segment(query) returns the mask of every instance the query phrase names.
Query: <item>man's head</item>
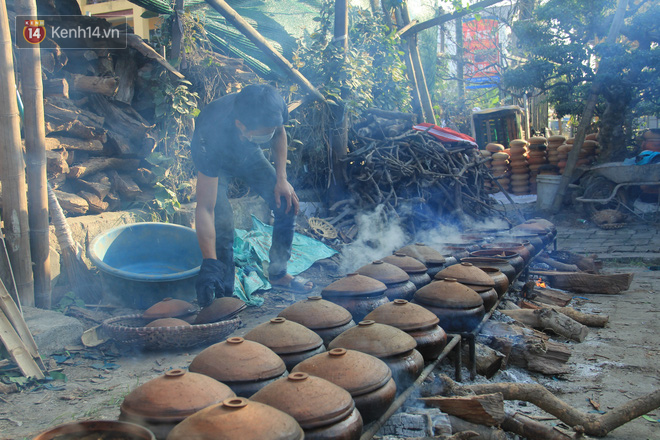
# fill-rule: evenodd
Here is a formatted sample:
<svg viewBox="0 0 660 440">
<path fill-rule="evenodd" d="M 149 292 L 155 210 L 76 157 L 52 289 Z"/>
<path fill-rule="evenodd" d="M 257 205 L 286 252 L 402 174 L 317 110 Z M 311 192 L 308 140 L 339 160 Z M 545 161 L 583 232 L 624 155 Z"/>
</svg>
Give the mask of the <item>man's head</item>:
<svg viewBox="0 0 660 440">
<path fill-rule="evenodd" d="M 241 90 L 236 97 L 234 104 L 234 112 L 236 116 L 236 125 L 241 131 L 243 135 L 249 140 L 257 142 L 263 142 L 268 141 L 264 138 L 274 133 L 275 129 L 283 124 L 283 99 L 278 91 L 270 85 L 250 85 Z"/>
</svg>

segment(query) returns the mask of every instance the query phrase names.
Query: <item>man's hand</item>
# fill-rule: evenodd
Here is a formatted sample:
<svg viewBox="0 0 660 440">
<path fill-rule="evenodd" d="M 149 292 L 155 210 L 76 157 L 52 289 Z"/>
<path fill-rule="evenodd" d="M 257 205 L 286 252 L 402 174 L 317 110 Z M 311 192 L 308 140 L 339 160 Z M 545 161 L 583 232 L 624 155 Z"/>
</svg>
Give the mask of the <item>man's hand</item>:
<svg viewBox="0 0 660 440">
<path fill-rule="evenodd" d="M 227 295 L 227 292 L 223 292 L 222 281 L 222 276 L 225 269 L 224 264 L 216 259 L 204 259 L 201 266 L 196 283 L 196 290 L 199 307 L 202 308 L 208 306 L 217 297 L 221 297 Z M 228 294 L 231 295 L 233 291 Z"/>
<path fill-rule="evenodd" d="M 299 214 L 299 199 L 292 186 L 288 181 L 284 180 L 278 180 L 275 186 L 274 190 L 274 194 L 276 202 L 276 205 L 278 209 L 281 207 L 281 199 L 283 196 L 286 201 L 287 205 L 286 213 L 288 214 L 293 206 L 295 215 Z"/>
</svg>

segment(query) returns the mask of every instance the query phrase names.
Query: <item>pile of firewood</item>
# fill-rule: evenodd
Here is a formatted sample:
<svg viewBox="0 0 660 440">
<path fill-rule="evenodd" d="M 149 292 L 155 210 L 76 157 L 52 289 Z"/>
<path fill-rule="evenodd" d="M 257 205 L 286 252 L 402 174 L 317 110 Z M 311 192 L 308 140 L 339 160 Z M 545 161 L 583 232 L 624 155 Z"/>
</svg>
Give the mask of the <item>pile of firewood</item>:
<svg viewBox="0 0 660 440">
<path fill-rule="evenodd" d="M 383 205 L 387 213 L 401 218 L 403 223 L 410 221 L 433 224 L 443 218 L 452 217 L 460 221 L 467 217 L 474 219 L 491 217 L 500 213 L 495 210 L 494 202 L 484 190 L 484 182 L 489 176 L 483 159 L 472 145 L 466 143 L 444 144 L 428 133 L 412 130 L 410 122 L 392 121 L 381 118 L 374 118 L 374 122 L 357 130 L 352 137 L 353 149 L 346 157 L 346 180 L 350 194 L 348 199 L 333 206 L 331 210 L 334 217 L 329 222 L 341 231 L 351 229 L 356 213 Z"/>
</svg>

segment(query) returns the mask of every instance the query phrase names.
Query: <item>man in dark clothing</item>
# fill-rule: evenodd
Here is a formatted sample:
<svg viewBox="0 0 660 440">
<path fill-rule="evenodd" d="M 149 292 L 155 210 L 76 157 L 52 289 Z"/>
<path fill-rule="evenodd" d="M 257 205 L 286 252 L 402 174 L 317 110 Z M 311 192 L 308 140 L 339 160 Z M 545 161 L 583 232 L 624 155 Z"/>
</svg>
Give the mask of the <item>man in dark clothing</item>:
<svg viewBox="0 0 660 440">
<path fill-rule="evenodd" d="M 287 263 L 290 257 L 294 231 L 295 217 L 299 209 L 299 200 L 292 186 L 287 180 L 286 168 L 287 154 L 287 137 L 283 126 L 288 120 L 288 112 L 286 104 L 275 88 L 265 85 L 251 85 L 244 88 L 241 92 L 227 95 L 207 105 L 196 120 L 196 126 L 191 145 L 193 160 L 198 172 L 197 186 L 196 231 L 203 258 L 196 286 L 198 301 L 201 307 L 208 305 L 216 297 L 231 296 L 234 289 L 233 243 L 234 237 L 233 212 L 227 196 L 227 186 L 229 177 L 237 177 L 244 181 L 267 202 L 274 215 L 272 244 L 269 253 L 270 262 L 268 275 L 272 285 L 304 292 L 313 288 L 312 283 L 293 277 L 287 273 Z M 261 144 L 270 143 L 274 166 L 264 157 Z"/>
</svg>

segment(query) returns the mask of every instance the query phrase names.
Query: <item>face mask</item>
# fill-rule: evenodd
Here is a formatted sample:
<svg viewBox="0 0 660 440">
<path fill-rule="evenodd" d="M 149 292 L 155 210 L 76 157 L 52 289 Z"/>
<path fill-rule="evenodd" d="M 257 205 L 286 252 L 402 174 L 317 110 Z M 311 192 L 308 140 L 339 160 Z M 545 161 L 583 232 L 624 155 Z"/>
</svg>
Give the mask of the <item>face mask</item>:
<svg viewBox="0 0 660 440">
<path fill-rule="evenodd" d="M 275 131 L 274 131 L 269 134 L 261 135 L 250 136 L 246 138 L 251 142 L 253 142 L 259 144 L 266 143 L 268 142 L 273 138 Z"/>
</svg>

